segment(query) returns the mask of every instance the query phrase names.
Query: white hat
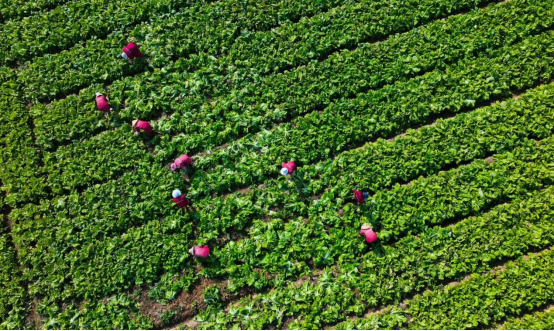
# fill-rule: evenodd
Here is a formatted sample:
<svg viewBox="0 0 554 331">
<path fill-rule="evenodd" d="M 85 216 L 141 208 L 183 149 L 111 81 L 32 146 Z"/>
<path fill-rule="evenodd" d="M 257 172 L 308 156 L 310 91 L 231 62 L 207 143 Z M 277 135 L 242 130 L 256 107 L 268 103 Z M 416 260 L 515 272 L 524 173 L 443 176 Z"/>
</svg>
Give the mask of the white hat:
<svg viewBox="0 0 554 331">
<path fill-rule="evenodd" d="M 128 55 L 124 52 L 120 55 L 125 59 L 128 59 Z"/>
<path fill-rule="evenodd" d="M 182 194 L 180 190 L 176 189 L 174 190 L 173 190 L 172 194 L 173 198 L 177 198 L 181 196 Z"/>
<path fill-rule="evenodd" d="M 282 168 L 280 172 L 282 175 L 288 175 L 289 172 L 287 168 Z"/>
<path fill-rule="evenodd" d="M 190 248 L 188 252 L 190 253 L 188 254 L 194 255 L 195 246 L 194 248 L 194 246 Z"/>
<path fill-rule="evenodd" d="M 96 92 L 96 97 L 104 95 L 102 93 L 98 92 Z"/>
</svg>

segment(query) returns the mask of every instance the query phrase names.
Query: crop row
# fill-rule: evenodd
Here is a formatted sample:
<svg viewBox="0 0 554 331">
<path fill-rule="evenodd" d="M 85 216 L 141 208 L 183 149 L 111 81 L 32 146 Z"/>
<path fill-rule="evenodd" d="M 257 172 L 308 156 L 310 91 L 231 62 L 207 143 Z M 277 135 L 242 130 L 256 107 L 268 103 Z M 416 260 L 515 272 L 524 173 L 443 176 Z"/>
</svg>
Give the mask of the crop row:
<svg viewBox="0 0 554 331">
<path fill-rule="evenodd" d="M 493 52 L 493 59 L 485 57 L 461 62 L 445 72 L 437 70 L 405 82 L 396 83 L 358 97 L 333 104 L 322 112 L 316 112 L 261 135 L 261 142 L 246 144 L 240 141 L 219 152 L 197 160 L 197 168 L 204 170 L 211 166 L 216 168 L 214 172 L 201 173 L 193 179 L 189 192 L 195 198 L 210 192 L 222 193 L 239 185 L 250 184 L 260 181 L 275 173 L 280 160 L 293 159 L 304 164 L 324 159 L 352 146 L 376 137 L 388 136 L 404 129 L 408 126 L 426 121 L 429 117 L 446 111 L 455 112 L 469 108 L 477 102 L 487 101 L 497 96 L 510 94 L 510 89 L 520 89 L 531 86 L 542 78 L 549 79 L 552 70 L 551 66 L 553 37 L 552 32 L 527 39 L 522 43 Z M 90 166 L 76 161 L 83 156 L 80 152 L 64 155 L 77 169 Z M 185 138 L 205 142 L 201 134 L 190 134 Z M 93 180 L 81 170 L 81 181 L 88 183 Z M 157 149 L 163 161 L 166 154 Z M 131 135 L 130 130 L 121 130 L 125 134 Z M 109 146 L 112 142 L 107 141 L 102 145 Z M 334 134 L 330 135 L 328 130 L 333 130 Z M 77 142 L 75 146 L 87 143 Z M 286 141 L 296 141 L 292 145 Z M 511 57 L 505 57 L 508 51 Z M 485 76 L 484 72 L 491 73 Z"/>
<path fill-rule="evenodd" d="M 527 259 L 521 258 L 516 262 L 508 263 L 503 270 L 483 275 L 473 275 L 468 281 L 434 292 L 428 292 L 421 296 L 417 296 L 408 303 L 408 312 L 412 315 L 413 321 L 408 325 L 412 329 L 437 328 L 454 329 L 483 327 L 502 320 L 507 316 L 534 309 L 550 302 L 554 294 L 554 280 L 551 276 L 554 269 L 554 250 L 548 250 L 539 255 L 530 254 Z"/>
<path fill-rule="evenodd" d="M 437 70 L 405 82 L 399 82 L 357 97 L 337 102 L 320 112 L 316 111 L 255 136 L 249 136 L 211 154 L 197 157 L 196 167 L 204 172 L 194 175 L 189 192 L 194 196 L 212 192 L 221 193 L 239 186 L 250 185 L 276 175 L 282 161 L 294 160 L 300 165 L 330 158 L 345 150 L 379 137 L 391 136 L 401 132 L 412 125 L 416 125 L 447 112 L 454 113 L 470 109 L 476 104 L 511 95 L 511 90 L 528 88 L 542 79 L 548 81 L 553 74 L 552 60 L 554 56 L 554 34 L 548 33 L 530 38 L 521 43 L 495 51 L 490 58 L 486 57 L 464 60 L 444 71 Z M 204 132 L 182 136 L 185 140 L 205 143 L 210 138 L 202 136 Z M 173 141 L 169 146 L 179 146 L 179 142 Z M 160 155 L 166 154 L 157 148 Z"/>
<path fill-rule="evenodd" d="M 139 313 L 139 304 L 130 297 L 124 294 L 118 294 L 106 300 L 98 301 L 87 303 L 78 308 L 73 305 L 63 311 L 50 311 L 46 312 L 46 319 L 45 325 L 46 329 L 55 329 L 59 330 L 76 329 L 89 329 L 94 330 L 101 329 L 108 330 L 106 329 L 128 330 L 137 329 L 148 330 L 153 328 L 152 323 L 144 316 Z"/>
<path fill-rule="evenodd" d="M 82 195 L 76 193 L 67 198 L 59 198 L 46 205 L 42 217 L 38 218 L 30 205 L 11 214 L 14 223 L 17 242 L 20 247 L 25 247 L 20 254 L 22 262 L 30 266 L 28 277 L 33 280 L 32 290 L 41 293 L 61 290 L 56 288 L 64 285 L 54 279 L 66 277 L 75 268 L 89 268 L 93 266 L 102 266 L 94 272 L 95 276 L 84 280 L 85 274 L 76 273 L 72 276 L 81 280 L 72 282 L 74 289 L 68 286 L 61 297 L 108 294 L 115 289 L 145 280 L 154 281 L 163 263 L 167 271 L 177 270 L 187 262 L 188 258 L 181 256 L 178 265 L 165 264 L 164 260 L 156 260 L 161 255 L 174 254 L 177 249 L 148 240 L 143 240 L 140 245 L 146 253 L 130 251 L 138 238 L 158 237 L 161 233 L 175 231 L 175 234 L 162 236 L 164 241 L 185 245 L 188 240 L 188 228 L 183 224 L 194 224 L 198 233 L 204 233 L 205 239 L 215 243 L 229 227 L 240 228 L 250 223 L 248 219 L 265 217 L 272 205 L 287 206 L 271 216 L 286 216 L 287 212 L 296 214 L 295 206 L 305 206 L 303 202 L 299 203 L 293 187 L 288 191 L 279 184 L 246 197 L 234 195 L 213 200 L 208 207 L 184 216 L 177 216 L 179 212 L 171 208 L 168 194 L 180 177 L 162 169 L 152 174 L 147 168 L 139 174 L 131 174 L 120 180 L 88 190 Z M 480 205 L 497 198 L 511 189 L 530 184 L 529 188 L 540 186 L 534 178 L 541 177 L 529 168 L 530 182 L 525 182 L 522 177 L 517 181 L 491 183 L 490 192 Z M 106 239 L 102 242 L 91 241 L 95 239 L 101 240 L 112 231 L 120 231 L 133 224 L 140 224 L 166 215 L 161 225 L 156 221 L 148 223 L 145 227 L 131 230 L 121 237 Z M 245 274 L 233 273 L 233 269 L 240 272 L 230 261 L 230 267 L 221 269 L 228 273 L 232 273 L 238 286 L 256 276 L 249 265 L 243 266 Z M 122 195 L 123 202 L 116 201 L 112 202 L 106 201 L 134 186 L 137 182 L 142 184 L 135 192 L 130 214 L 125 209 L 126 196 Z M 159 182 L 158 173 L 163 175 L 164 171 L 176 182 L 156 189 L 151 195 L 147 188 L 149 178 L 155 178 Z M 129 261 L 124 267 L 108 262 L 115 258 L 102 251 L 108 248 L 118 251 L 117 256 L 129 253 L 124 259 Z M 217 273 L 222 262 L 215 261 L 214 270 L 207 269 L 207 273 Z M 82 257 L 72 268 L 63 261 L 73 261 L 77 256 Z M 121 206 L 113 212 L 117 222 L 107 214 L 116 204 Z M 230 249 L 226 248 L 220 256 L 227 258 L 234 245 L 230 243 Z M 141 259 L 147 259 L 154 264 L 147 266 L 141 263 Z M 521 136 L 511 138 L 515 142 L 527 135 L 523 132 Z M 303 270 L 291 270 L 291 275 L 297 274 Z M 92 263 L 85 262 L 87 257 L 95 259 Z M 267 259 L 276 269 L 275 261 Z M 141 196 L 143 190 L 148 193 L 145 197 Z M 333 263 L 323 259 L 323 264 Z M 120 271 L 128 277 L 121 278 Z M 494 187 L 495 183 L 506 188 Z M 497 141 L 507 140 L 500 136 Z M 487 166 L 481 162 L 477 167 Z M 538 110 L 549 109 L 541 106 Z M 462 152 L 466 145 L 461 144 Z M 90 219 L 96 220 L 91 225 Z M 479 118 L 483 113 L 474 116 Z M 258 285 L 263 287 L 267 282 Z M 454 211 L 460 212 L 461 207 Z"/>
<path fill-rule="evenodd" d="M 47 152 L 43 154 L 44 162 L 43 171 L 48 174 L 47 183 L 52 193 L 57 194 L 69 191 L 76 188 L 85 186 L 114 177 L 137 166 L 137 164 L 147 164 L 152 162 L 155 157 L 148 151 L 147 146 L 140 138 L 132 133 L 131 125 L 126 124 L 117 130 L 107 131 L 86 141 L 62 147 L 53 153 Z"/>
<path fill-rule="evenodd" d="M 9 19 L 13 20 L 48 10 L 56 7 L 62 5 L 71 0 L 37 0 L 33 1 L 19 0 L 2 0 L 0 3 L 0 23 Z"/>
<path fill-rule="evenodd" d="M 452 226 L 431 228 L 416 236 L 410 235 L 397 242 L 394 246 L 380 245 L 369 252 L 342 243 L 346 260 L 341 260 L 334 268 L 326 268 L 316 281 L 306 281 L 296 285 L 280 286 L 266 293 L 244 298 L 230 306 L 225 313 L 217 306 L 200 313 L 199 320 L 204 322 L 201 328 L 210 329 L 233 328 L 255 328 L 282 327 L 284 320 L 294 318 L 288 328 L 295 329 L 319 329 L 326 325 L 344 321 L 347 315 L 363 315 L 368 309 L 387 304 L 398 304 L 409 295 L 427 288 L 440 288 L 446 281 L 463 279 L 468 274 L 487 271 L 498 261 L 517 257 L 533 249 L 543 249 L 552 245 L 554 238 L 551 231 L 554 209 L 553 200 L 554 190 L 550 188 L 542 192 L 536 192 L 530 196 L 496 208 L 481 216 L 468 218 Z M 398 321 L 406 321 L 402 314 Z M 419 326 L 428 329 L 431 324 Z M 344 288 L 352 289 L 344 292 Z"/>
<path fill-rule="evenodd" d="M 224 110 L 212 111 L 212 107 L 205 104 L 207 96 L 211 98 L 219 96 L 219 108 L 228 107 L 231 103 L 244 104 L 241 100 L 237 100 L 237 96 L 246 93 L 250 94 L 257 90 L 259 85 L 258 81 L 264 81 L 257 68 L 234 68 L 231 58 L 225 57 L 218 60 L 205 55 L 177 61 L 172 69 L 156 70 L 152 73 L 141 75 L 115 82 L 109 89 L 109 98 L 116 108 L 117 116 L 125 120 L 129 120 L 134 117 L 149 119 L 163 112 L 169 113 L 176 112 L 183 114 L 190 113 L 191 118 L 206 118 L 208 113 L 213 113 L 212 117 Z M 66 101 L 53 102 L 50 106 L 36 109 L 35 116 L 43 117 L 42 122 L 49 122 L 60 121 L 56 124 L 60 129 L 55 131 L 65 132 L 63 139 L 47 133 L 47 129 L 41 130 L 48 135 L 43 139 L 38 139 L 44 142 L 48 140 L 67 140 L 78 135 L 92 131 L 100 119 L 97 113 L 91 105 L 91 94 L 93 96 L 96 88 L 82 90 L 80 96 L 73 97 Z M 426 6 L 418 10 L 417 6 L 411 9 L 421 15 L 430 15 Z M 279 34 L 282 27 L 273 31 L 275 38 L 285 38 Z M 301 20 L 305 26 L 316 19 Z M 373 20 L 362 27 L 370 30 Z M 194 67 L 203 67 L 203 69 L 193 72 L 189 72 Z M 404 20 L 409 21 L 407 17 L 396 17 L 400 22 Z M 351 31 L 346 29 L 342 33 L 348 36 Z M 269 56 L 266 52 L 259 55 L 260 57 Z M 66 128 L 75 128 L 68 132 Z M 391 29 L 390 33 L 399 32 Z M 109 122 L 102 125 L 108 126 Z M 447 12 L 443 16 L 452 12 Z M 162 90 L 159 86 L 164 86 Z"/>
<path fill-rule="evenodd" d="M 249 1 L 225 0 L 209 3 L 212 1 L 199 1 L 169 17 L 157 16 L 146 23 L 136 26 L 131 32 L 116 31 L 103 39 L 94 39 L 63 52 L 35 59 L 24 66 L 22 70 L 12 71 L 12 77 L 21 87 L 26 98 L 45 100 L 64 95 L 95 83 L 104 83 L 113 81 L 125 76 L 136 74 L 149 68 L 165 68 L 164 72 L 156 71 L 155 76 L 162 80 L 166 71 L 185 72 L 197 69 L 205 64 L 198 62 L 195 54 L 201 52 L 207 55 L 218 56 L 227 51 L 239 36 L 270 29 L 306 16 L 310 16 L 340 4 L 347 7 L 348 3 L 335 0 L 327 0 L 316 3 L 306 0 L 292 3 L 288 0 L 280 1 Z M 127 42 L 127 38 L 131 38 L 140 44 L 142 50 L 147 56 L 147 61 L 138 61 L 131 66 L 119 57 L 122 45 Z M 173 62 L 178 58 L 192 57 L 188 60 L 184 59 L 180 66 L 173 67 Z M 142 75 L 136 79 L 144 80 L 146 78 Z"/>
<path fill-rule="evenodd" d="M 0 264 L 2 267 L 2 271 L 0 274 L 0 287 L 3 289 L 0 292 L 0 327 L 3 329 L 17 329 L 23 327 L 27 313 L 28 306 L 26 289 L 23 286 L 20 279 L 20 271 L 16 259 L 15 250 L 11 242 L 10 235 L 4 223 L 0 223 Z M 0 200 L 0 207 L 3 205 Z"/>
<path fill-rule="evenodd" d="M 554 328 L 554 310 L 551 306 L 547 310 L 538 312 L 531 314 L 526 315 L 520 318 L 512 318 L 502 325 L 501 329 L 506 330 L 546 330 Z"/>
<path fill-rule="evenodd" d="M 83 1 L 71 1 L 43 14 L 31 16 L 19 21 L 9 21 L 0 27 L 0 37 L 3 41 L 0 51 L 1 64 L 9 64 L 19 61 L 27 61 L 33 57 L 62 50 L 89 38 L 102 38 L 116 29 L 124 29 L 149 18 L 153 13 L 168 13 L 182 6 L 187 5 L 189 1 L 181 0 L 148 0 L 138 3 L 130 1 L 112 0 L 85 0 Z"/>
<path fill-rule="evenodd" d="M 450 285 L 440 289 L 425 292 L 423 296 L 419 295 L 407 303 L 407 310 L 394 308 L 363 318 L 338 324 L 335 329 L 339 330 L 350 329 L 370 330 L 385 329 L 395 329 L 405 326 L 407 321 L 407 313 L 413 318 L 407 326 L 412 329 L 423 328 L 439 329 L 448 327 L 461 329 L 474 328 L 483 328 L 503 320 L 507 317 L 513 317 L 523 311 L 531 310 L 541 306 L 551 301 L 553 284 L 550 275 L 553 270 L 554 252 L 550 249 L 537 254 L 530 254 L 526 257 L 522 257 L 499 268 L 483 275 L 474 273 L 466 280 L 458 284 Z"/>
<path fill-rule="evenodd" d="M 0 98 L 0 151 L 2 162 L 0 162 L 0 179 L 3 185 L 2 190 L 8 192 L 5 202 L 12 206 L 21 201 L 37 201 L 37 198 L 46 197 L 45 193 L 47 188 L 42 170 L 42 155 L 40 150 L 36 148 L 33 137 L 33 133 L 30 125 L 31 121 L 30 116 L 24 103 L 18 99 L 18 95 L 16 91 L 3 89 Z"/>
</svg>

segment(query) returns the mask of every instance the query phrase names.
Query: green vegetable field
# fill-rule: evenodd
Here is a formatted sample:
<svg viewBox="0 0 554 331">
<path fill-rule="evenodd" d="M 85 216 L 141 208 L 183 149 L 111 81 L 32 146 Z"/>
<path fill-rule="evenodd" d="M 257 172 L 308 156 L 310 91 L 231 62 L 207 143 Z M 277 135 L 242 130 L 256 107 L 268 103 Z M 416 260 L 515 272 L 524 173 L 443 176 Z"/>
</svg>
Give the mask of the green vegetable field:
<svg viewBox="0 0 554 331">
<path fill-rule="evenodd" d="M 554 329 L 554 0 L 0 0 L 0 329 Z M 185 153 L 194 160 L 183 169 L 176 160 Z M 370 241 L 364 232 L 368 226 L 379 239 Z M 132 41 L 144 56 L 128 51 Z M 367 195 L 355 200 L 354 189 Z M 196 252 L 208 247 L 207 257 Z M 296 169 L 283 165 L 294 160 Z M 141 126 L 150 123 L 153 133 Z"/>
</svg>

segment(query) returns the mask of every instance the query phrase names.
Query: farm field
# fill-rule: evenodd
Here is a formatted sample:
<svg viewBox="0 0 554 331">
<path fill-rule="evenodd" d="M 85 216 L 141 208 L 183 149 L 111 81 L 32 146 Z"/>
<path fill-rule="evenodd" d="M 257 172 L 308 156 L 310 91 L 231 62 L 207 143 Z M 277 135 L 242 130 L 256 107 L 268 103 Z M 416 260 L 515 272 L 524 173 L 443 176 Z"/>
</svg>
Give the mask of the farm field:
<svg viewBox="0 0 554 331">
<path fill-rule="evenodd" d="M 0 11 L 0 329 L 554 329 L 554 0 L 143 0 L 1 0 Z M 144 56 L 131 63 L 120 56 L 127 42 L 136 42 Z M 172 171 L 171 164 L 184 153 L 195 160 L 188 172 Z M 153 133 L 134 135 L 134 119 L 151 122 Z M 192 206 L 181 210 L 173 200 L 177 188 L 192 201 Z M 367 244 L 359 228 L 368 223 L 379 239 Z M 189 248 L 207 245 L 211 249 L 208 258 L 192 257 Z M 96 92 L 106 96 L 112 109 L 108 113 L 97 109 Z M 296 170 L 285 176 L 280 173 L 283 162 L 295 161 Z M 363 204 L 354 199 L 353 188 L 368 194 Z"/>
</svg>

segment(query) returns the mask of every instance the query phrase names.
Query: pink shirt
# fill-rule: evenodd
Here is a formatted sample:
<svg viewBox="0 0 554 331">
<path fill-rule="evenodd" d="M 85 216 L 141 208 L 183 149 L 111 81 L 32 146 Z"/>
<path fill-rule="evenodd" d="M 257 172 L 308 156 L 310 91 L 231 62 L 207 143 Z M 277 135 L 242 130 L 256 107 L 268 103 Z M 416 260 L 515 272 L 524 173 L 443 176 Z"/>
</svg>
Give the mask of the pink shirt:
<svg viewBox="0 0 554 331">
<path fill-rule="evenodd" d="M 104 112 L 108 112 L 109 111 L 111 107 L 106 98 L 104 95 L 100 95 L 95 98 L 97 104 L 97 108 L 102 111 Z"/>
<path fill-rule="evenodd" d="M 296 166 L 294 161 L 290 161 L 288 162 L 284 162 L 282 163 L 282 167 L 287 169 L 288 170 L 288 174 L 290 175 L 296 170 Z"/>
<path fill-rule="evenodd" d="M 361 230 L 359 233 L 364 236 L 367 243 L 372 243 L 378 240 L 378 238 L 375 232 L 371 229 L 364 229 L 366 230 Z"/>
<path fill-rule="evenodd" d="M 135 130 L 144 130 L 147 134 L 151 134 L 153 129 L 149 122 L 145 121 L 138 120 L 135 126 Z"/>
<path fill-rule="evenodd" d="M 135 43 L 131 42 L 130 42 L 123 48 L 123 52 L 127 55 L 130 60 L 134 59 L 136 57 L 140 58 L 144 56 L 143 55 L 140 51 L 138 47 Z"/>
<path fill-rule="evenodd" d="M 363 193 L 362 192 L 355 189 L 353 189 L 354 194 L 354 198 L 360 203 L 363 203 L 364 201 Z"/>
<path fill-rule="evenodd" d="M 183 155 L 182 155 L 175 160 L 175 165 L 179 168 L 185 167 L 186 166 L 190 166 L 192 163 L 192 158 L 185 154 Z"/>
<path fill-rule="evenodd" d="M 209 256 L 210 252 L 210 250 L 208 246 L 206 245 L 204 246 L 198 246 L 194 247 L 194 256 L 203 258 L 207 258 Z"/>
</svg>

